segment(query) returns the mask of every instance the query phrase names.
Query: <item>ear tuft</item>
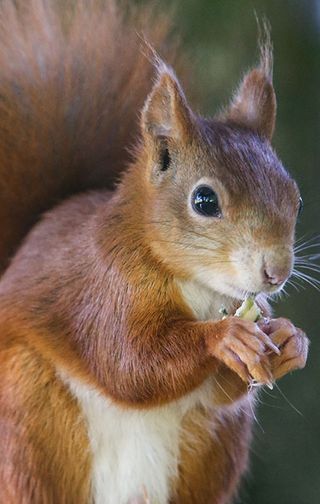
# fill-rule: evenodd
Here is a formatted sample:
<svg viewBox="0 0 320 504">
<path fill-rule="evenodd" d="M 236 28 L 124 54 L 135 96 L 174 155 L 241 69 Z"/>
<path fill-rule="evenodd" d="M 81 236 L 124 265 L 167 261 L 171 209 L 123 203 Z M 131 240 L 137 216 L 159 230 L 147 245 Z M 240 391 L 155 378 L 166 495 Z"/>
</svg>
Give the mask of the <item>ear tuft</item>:
<svg viewBox="0 0 320 504">
<path fill-rule="evenodd" d="M 269 27 L 265 21 L 262 27 L 263 33 L 260 33 L 260 62 L 258 66 L 246 74 L 239 87 L 230 106 L 224 114 L 222 118 L 226 120 L 246 127 L 256 132 L 263 137 L 271 140 L 275 126 L 276 114 L 276 98 L 272 82 L 273 66 L 273 53 Z"/>
<path fill-rule="evenodd" d="M 257 17 L 258 33 L 258 42 L 259 50 L 260 54 L 259 67 L 262 72 L 269 80 L 272 84 L 273 74 L 273 47 L 271 39 L 271 28 L 269 23 L 267 19 L 263 19 L 261 24 Z"/>
<path fill-rule="evenodd" d="M 192 127 L 192 113 L 188 105 L 182 89 L 172 69 L 158 58 L 155 63 L 157 74 L 157 78 L 153 88 L 146 101 L 143 109 L 141 123 L 143 132 L 148 135 L 154 137 L 167 137 L 175 139 L 181 138 L 189 134 Z"/>
</svg>

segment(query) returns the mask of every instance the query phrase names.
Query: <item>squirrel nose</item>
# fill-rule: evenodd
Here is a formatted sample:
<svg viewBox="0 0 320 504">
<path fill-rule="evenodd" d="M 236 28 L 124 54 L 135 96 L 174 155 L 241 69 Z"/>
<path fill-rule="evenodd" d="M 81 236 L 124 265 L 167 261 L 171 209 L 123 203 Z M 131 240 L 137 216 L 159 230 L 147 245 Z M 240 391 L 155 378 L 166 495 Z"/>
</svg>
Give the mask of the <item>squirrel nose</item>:
<svg viewBox="0 0 320 504">
<path fill-rule="evenodd" d="M 287 279 L 288 275 L 288 271 L 282 268 L 276 266 L 272 266 L 266 265 L 263 270 L 264 282 L 272 286 L 278 286 L 280 285 Z"/>
</svg>

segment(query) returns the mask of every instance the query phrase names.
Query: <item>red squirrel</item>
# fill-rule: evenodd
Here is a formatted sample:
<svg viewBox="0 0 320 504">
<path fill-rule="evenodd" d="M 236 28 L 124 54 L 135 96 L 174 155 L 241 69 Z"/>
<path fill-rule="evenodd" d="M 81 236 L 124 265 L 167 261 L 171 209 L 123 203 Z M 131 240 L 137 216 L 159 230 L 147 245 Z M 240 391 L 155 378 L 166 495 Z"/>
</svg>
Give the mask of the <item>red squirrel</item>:
<svg viewBox="0 0 320 504">
<path fill-rule="evenodd" d="M 234 498 L 248 461 L 255 393 L 249 386 L 253 379 L 262 386 L 305 364 L 309 339 L 287 319 L 273 319 L 266 298 L 281 289 L 292 271 L 296 217 L 301 203 L 299 189 L 274 152 L 270 143 L 275 125 L 276 101 L 272 80 L 272 53 L 270 44 L 263 45 L 259 64 L 245 75 L 229 106 L 214 118 L 205 119 L 192 112 L 174 70 L 157 58 L 152 65 L 141 51 L 135 27 L 145 23 L 156 47 L 166 47 L 168 26 L 164 17 L 154 19 L 146 6 L 129 13 L 110 1 L 53 2 L 37 0 L 26 3 L 9 0 L 1 3 L 0 74 L 0 176 L 1 269 L 0 290 L 1 343 L 0 348 L 0 504 L 129 504 L 147 502 L 154 504 L 227 504 Z M 232 315 L 247 295 L 254 292 L 266 318 L 260 325 Z M 231 315 L 223 319 L 219 311 L 223 304 Z"/>
</svg>

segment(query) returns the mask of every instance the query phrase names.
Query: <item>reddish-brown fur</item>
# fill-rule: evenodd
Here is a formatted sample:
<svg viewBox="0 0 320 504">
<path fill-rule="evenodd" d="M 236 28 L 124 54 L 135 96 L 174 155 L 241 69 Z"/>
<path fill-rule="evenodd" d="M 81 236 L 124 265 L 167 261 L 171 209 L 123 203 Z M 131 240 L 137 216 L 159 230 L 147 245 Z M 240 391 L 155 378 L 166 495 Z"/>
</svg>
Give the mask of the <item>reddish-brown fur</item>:
<svg viewBox="0 0 320 504">
<path fill-rule="evenodd" d="M 196 504 L 231 502 L 240 477 L 247 468 L 248 458 L 248 448 L 251 438 L 251 421 L 247 419 L 252 416 L 252 411 L 245 407 L 238 415 L 233 417 L 219 418 L 213 427 L 210 423 L 210 418 L 201 422 L 202 411 L 190 418 L 186 417 L 185 426 L 188 433 L 183 440 L 182 445 L 180 480 L 176 493 L 174 502 Z M 214 478 L 212 472 L 216 471 Z M 197 443 L 193 442 L 196 437 Z"/>
<path fill-rule="evenodd" d="M 42 0 L 19 1 L 5 0 L 0 9 L 1 124 L 0 147 L 0 226 L 1 230 L 0 255 L 0 268 L 3 269 L 23 237 L 41 213 L 69 195 L 93 188 L 112 187 L 129 160 L 129 149 L 136 140 L 139 122 L 139 111 L 149 91 L 154 70 L 146 55 L 147 49 L 137 34 L 144 35 L 173 61 L 177 60 L 176 43 L 170 35 L 171 23 L 169 16 L 164 16 L 151 6 L 139 10 L 128 4 L 122 13 L 112 0 L 101 2 L 97 0 L 58 1 Z"/>
<path fill-rule="evenodd" d="M 87 384 L 126 408 L 153 408 L 185 396 L 212 376 L 216 383 L 212 399 L 213 413 L 198 405 L 184 418 L 179 475 L 172 483 L 172 504 L 223 504 L 229 502 L 246 467 L 252 419 L 246 410 L 231 415 L 228 409 L 246 395 L 249 375 L 264 383 L 306 363 L 307 338 L 289 322 L 279 319 L 260 332 L 255 324 L 232 317 L 222 320 L 198 320 L 184 299 L 176 281 L 189 281 L 193 267 L 199 265 L 236 278 L 236 268 L 223 260 L 249 238 L 264 249 L 277 244 L 275 257 L 289 272 L 299 192 L 268 144 L 274 127 L 275 103 L 270 76 L 263 73 L 263 66 L 247 75 L 236 102 L 222 118 L 208 121 L 194 116 L 172 71 L 158 62 L 158 78 L 143 110 L 141 125 L 142 136 L 133 161 L 115 192 L 94 191 L 70 199 L 41 218 L 15 255 L 0 281 L 0 398 L 2 449 L 0 460 L 0 501 L 8 503 L 89 503 L 91 460 L 88 436 L 80 408 L 61 379 L 61 373 Z M 0 56 L 4 78 L 0 115 L 4 132 L 0 141 L 2 200 L 0 214 L 2 230 L 1 255 L 3 265 L 40 212 L 68 194 L 112 184 L 127 159 L 123 146 L 130 144 L 136 131 L 134 118 L 150 85 L 151 66 L 138 51 L 132 29 L 118 37 L 116 32 L 124 27 L 116 14 L 102 11 L 96 2 L 80 2 L 77 12 L 70 11 L 63 26 L 44 0 L 35 0 L 18 15 L 11 2 L 4 2 L 1 17 L 7 16 Z M 195 223 L 185 204 L 191 187 L 201 176 L 210 176 L 216 183 L 226 217 L 211 227 L 203 221 Z M 221 263 L 218 267 L 204 245 L 205 234 L 219 245 L 216 254 Z M 159 164 L 164 148 L 170 149 L 172 170 L 162 174 Z M 257 101 L 257 122 L 246 121 L 246 100 Z M 280 357 L 265 351 L 272 338 L 282 349 Z M 9 61 L 18 57 L 21 44 L 25 47 L 14 68 Z M 154 37 L 162 41 L 164 23 Z M 118 50 L 123 57 L 123 70 L 119 71 Z M 41 47 L 39 56 L 33 52 L 34 45 Z M 272 87 L 270 96 L 261 87 Z M 115 53 L 107 53 L 108 43 Z M 260 104 L 261 92 L 266 101 Z M 23 33 L 21 25 L 29 26 Z"/>
</svg>

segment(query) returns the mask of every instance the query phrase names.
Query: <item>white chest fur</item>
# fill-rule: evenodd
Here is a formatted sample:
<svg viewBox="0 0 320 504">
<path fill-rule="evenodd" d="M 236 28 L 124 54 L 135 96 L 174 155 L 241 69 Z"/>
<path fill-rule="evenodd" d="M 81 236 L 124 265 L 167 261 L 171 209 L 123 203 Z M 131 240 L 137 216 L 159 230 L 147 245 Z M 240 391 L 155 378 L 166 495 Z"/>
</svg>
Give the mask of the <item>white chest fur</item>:
<svg viewBox="0 0 320 504">
<path fill-rule="evenodd" d="M 233 302 L 231 298 L 224 296 L 201 284 L 195 281 L 179 281 L 178 286 L 186 303 L 191 309 L 198 320 L 217 320 L 222 318 L 222 316 L 219 311 L 223 305 L 228 311 Z"/>
<path fill-rule="evenodd" d="M 128 504 L 139 498 L 145 493 L 153 504 L 168 504 L 170 495 L 170 481 L 176 476 L 179 459 L 179 443 L 181 432 L 181 426 L 184 415 L 199 402 L 207 406 L 212 405 L 212 390 L 213 386 L 210 380 L 184 398 L 169 405 L 148 410 L 131 410 L 122 408 L 116 405 L 109 399 L 101 395 L 96 391 L 67 377 L 62 374 L 63 379 L 78 400 L 87 423 L 93 461 L 92 474 L 92 483 L 93 499 L 95 504 Z"/>
<path fill-rule="evenodd" d="M 139 500 L 145 493 L 152 504 L 168 504 L 170 496 L 170 483 L 177 474 L 179 459 L 179 447 L 182 430 L 182 422 L 186 413 L 200 403 L 207 407 L 212 407 L 214 396 L 214 380 L 210 378 L 197 389 L 183 398 L 168 405 L 148 410 L 137 410 L 121 408 L 95 390 L 60 373 L 60 375 L 78 400 L 87 424 L 93 462 L 92 473 L 92 488 L 94 504 L 126 504 L 143 501 Z M 186 302 L 199 320 L 214 319 L 220 318 L 219 307 L 228 300 L 217 295 L 214 300 L 211 291 L 199 287 L 192 283 L 184 283 L 179 285 Z"/>
</svg>

